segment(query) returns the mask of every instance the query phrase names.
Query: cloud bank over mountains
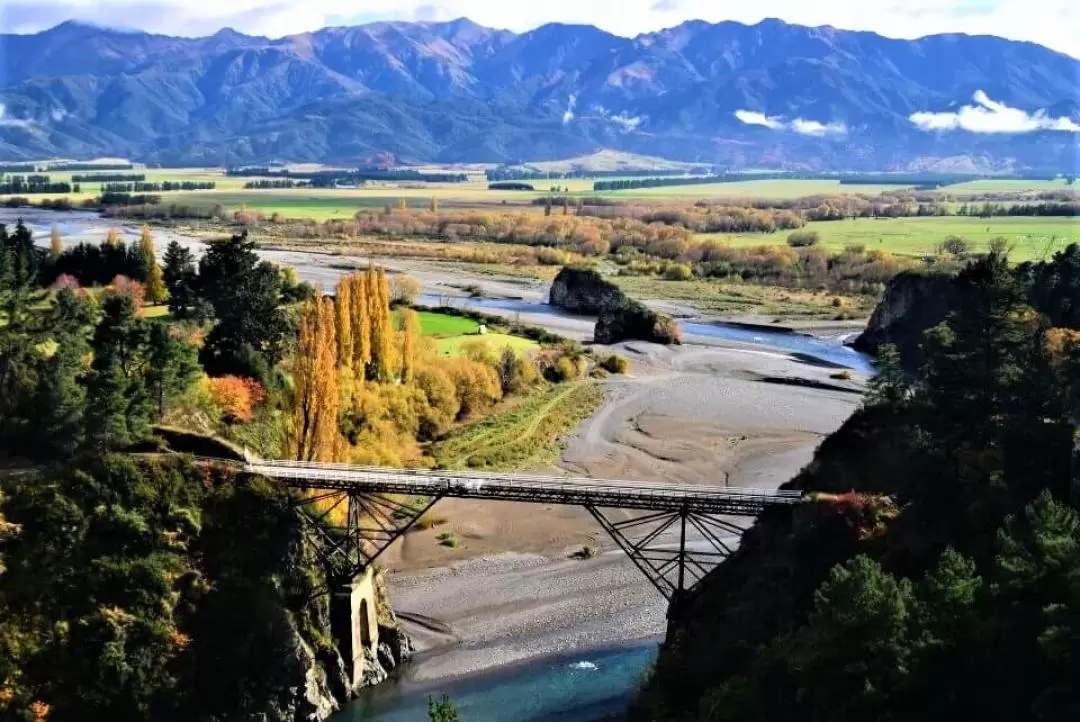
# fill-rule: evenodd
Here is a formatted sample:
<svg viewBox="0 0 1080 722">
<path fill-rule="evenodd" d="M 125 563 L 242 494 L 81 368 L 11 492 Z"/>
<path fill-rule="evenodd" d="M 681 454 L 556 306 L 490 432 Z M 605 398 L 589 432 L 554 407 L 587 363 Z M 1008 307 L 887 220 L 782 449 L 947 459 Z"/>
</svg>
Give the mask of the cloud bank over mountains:
<svg viewBox="0 0 1080 722">
<path fill-rule="evenodd" d="M 769 116 L 761 112 L 745 110 L 737 110 L 734 114 L 737 119 L 744 124 L 761 126 L 773 130 L 789 130 L 804 135 L 816 137 L 833 136 L 838 136 L 846 134 L 848 129 L 845 123 L 838 121 L 832 121 L 824 123 L 799 117 L 791 121 L 786 121 L 780 116 Z"/>
<path fill-rule="evenodd" d="M 1080 132 L 1080 124 L 1067 117 L 1050 118 L 1044 109 L 1031 114 L 1021 109 L 1014 108 L 993 100 L 983 90 L 977 90 L 973 96 L 974 104 L 962 106 L 959 110 L 951 112 L 917 112 L 908 117 L 919 129 L 926 131 L 937 131 L 960 130 L 976 133 L 1028 133 L 1038 131 Z"/>
</svg>

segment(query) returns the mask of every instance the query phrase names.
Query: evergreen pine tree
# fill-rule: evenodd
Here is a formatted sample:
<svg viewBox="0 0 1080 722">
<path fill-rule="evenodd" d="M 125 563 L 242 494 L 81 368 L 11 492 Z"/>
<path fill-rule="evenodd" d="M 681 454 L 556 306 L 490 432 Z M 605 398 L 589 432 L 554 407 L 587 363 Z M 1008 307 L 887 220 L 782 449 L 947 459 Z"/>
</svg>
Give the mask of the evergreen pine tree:
<svg viewBox="0 0 1080 722">
<path fill-rule="evenodd" d="M 193 256 L 190 250 L 173 240 L 167 247 L 164 256 L 164 267 L 162 275 L 169 303 L 169 310 L 176 318 L 185 318 L 196 299 L 195 287 L 198 281 Z"/>
<path fill-rule="evenodd" d="M 88 380 L 87 429 L 89 441 L 100 449 L 128 445 L 148 437 L 153 407 L 145 386 L 145 373 L 147 334 L 146 322 L 137 318 L 134 300 L 128 295 L 109 296 L 104 300 L 102 317 L 95 330 L 92 345 L 94 358 Z"/>
<path fill-rule="evenodd" d="M 156 407 L 156 415 L 159 420 L 166 414 L 168 402 L 180 395 L 198 378 L 202 370 L 199 364 L 196 347 L 173 328 L 164 323 L 152 323 L 148 339 L 148 364 L 146 378 L 147 390 Z"/>
</svg>

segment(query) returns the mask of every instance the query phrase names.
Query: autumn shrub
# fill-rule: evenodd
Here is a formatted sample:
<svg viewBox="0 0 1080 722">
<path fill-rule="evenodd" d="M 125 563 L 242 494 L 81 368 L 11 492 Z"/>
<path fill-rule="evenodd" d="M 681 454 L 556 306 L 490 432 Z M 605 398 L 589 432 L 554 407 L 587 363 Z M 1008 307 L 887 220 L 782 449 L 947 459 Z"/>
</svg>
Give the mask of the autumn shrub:
<svg viewBox="0 0 1080 722">
<path fill-rule="evenodd" d="M 60 274 L 53 283 L 51 289 L 58 291 L 65 289 L 79 290 L 80 284 L 77 278 L 69 274 Z"/>
<path fill-rule="evenodd" d="M 390 281 L 390 300 L 393 305 L 413 305 L 420 295 L 422 290 L 420 282 L 409 275 L 399 274 L 392 277 Z"/>
<path fill-rule="evenodd" d="M 419 422 L 418 434 L 421 440 L 430 440 L 438 437 L 450 428 L 460 413 L 461 405 L 454 381 L 446 370 L 440 366 L 426 366 L 418 369 L 415 375 L 415 384 L 424 393 L 427 403 Z"/>
<path fill-rule="evenodd" d="M 600 366 L 607 371 L 614 374 L 626 374 L 629 368 L 629 363 L 626 358 L 615 354 L 611 354 L 603 359 L 600 363 Z"/>
<path fill-rule="evenodd" d="M 247 422 L 253 420 L 255 407 L 266 398 L 266 393 L 262 386 L 253 379 L 234 376 L 225 376 L 210 379 L 208 383 L 208 390 L 211 398 L 216 405 L 222 409 L 226 421 L 237 422 Z"/>
<path fill-rule="evenodd" d="M 670 264 L 664 272 L 664 276 L 665 280 L 674 281 L 687 281 L 693 279 L 693 272 L 691 268 L 688 264 Z"/>
<path fill-rule="evenodd" d="M 498 375 L 492 366 L 466 358 L 453 358 L 444 360 L 443 364 L 454 384 L 460 405 L 458 420 L 487 410 L 503 396 Z"/>
<path fill-rule="evenodd" d="M 133 300 L 137 309 L 142 309 L 145 299 L 145 288 L 143 284 L 139 282 L 122 275 L 117 275 L 113 279 L 105 291 L 106 295 L 113 296 L 130 296 Z"/>
</svg>

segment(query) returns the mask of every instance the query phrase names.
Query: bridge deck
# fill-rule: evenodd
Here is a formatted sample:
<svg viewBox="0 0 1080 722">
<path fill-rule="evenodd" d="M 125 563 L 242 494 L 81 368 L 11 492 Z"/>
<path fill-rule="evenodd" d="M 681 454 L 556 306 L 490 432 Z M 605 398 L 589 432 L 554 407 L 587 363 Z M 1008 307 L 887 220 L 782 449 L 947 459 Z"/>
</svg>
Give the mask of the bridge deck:
<svg viewBox="0 0 1080 722">
<path fill-rule="evenodd" d="M 490 473 L 391 469 L 320 463 L 273 461 L 252 461 L 245 466 L 247 471 L 284 482 L 291 488 L 337 490 L 353 492 L 453 497 L 674 512 L 755 516 L 767 507 L 795 505 L 803 501 L 803 493 L 796 491 L 749 489 L 674 484 Z"/>
</svg>

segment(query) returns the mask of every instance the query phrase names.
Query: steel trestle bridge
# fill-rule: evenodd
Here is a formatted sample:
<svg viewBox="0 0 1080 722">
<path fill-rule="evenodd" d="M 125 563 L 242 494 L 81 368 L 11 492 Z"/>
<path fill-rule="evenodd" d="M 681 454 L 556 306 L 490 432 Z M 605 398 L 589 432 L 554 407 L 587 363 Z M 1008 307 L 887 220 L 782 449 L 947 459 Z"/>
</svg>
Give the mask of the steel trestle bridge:
<svg viewBox="0 0 1080 722">
<path fill-rule="evenodd" d="M 278 481 L 303 493 L 295 500 L 320 556 L 347 579 L 360 574 L 399 538 L 409 531 L 443 497 L 581 506 L 585 508 L 669 602 L 669 615 L 673 615 L 711 570 L 727 557 L 743 529 L 732 518 L 754 517 L 768 508 L 800 505 L 806 497 L 799 491 L 749 489 L 676 484 L 493 473 L 393 469 L 309 462 L 246 460 L 245 471 Z"/>
</svg>

